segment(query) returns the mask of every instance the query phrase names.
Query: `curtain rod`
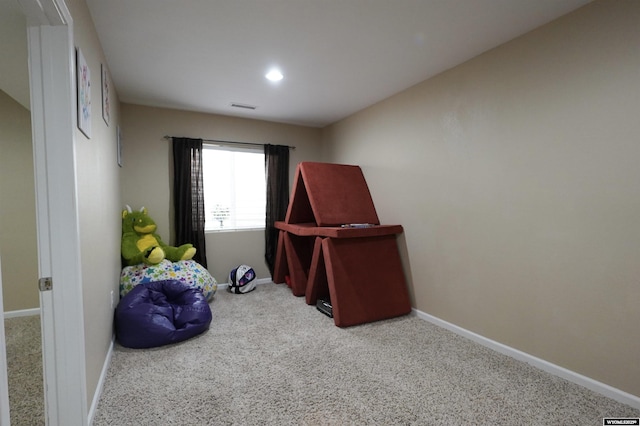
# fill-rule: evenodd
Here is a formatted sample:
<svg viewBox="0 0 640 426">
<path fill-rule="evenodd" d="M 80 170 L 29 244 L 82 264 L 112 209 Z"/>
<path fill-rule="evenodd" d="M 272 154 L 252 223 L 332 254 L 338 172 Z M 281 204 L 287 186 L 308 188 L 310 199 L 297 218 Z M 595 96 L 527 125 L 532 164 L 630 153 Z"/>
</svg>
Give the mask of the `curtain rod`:
<svg viewBox="0 0 640 426">
<path fill-rule="evenodd" d="M 224 140 L 207 139 L 203 139 L 202 138 L 203 142 L 208 142 L 225 144 L 234 145 L 241 145 L 259 147 L 263 147 L 265 144 L 245 142 L 230 141 Z M 165 135 L 164 138 L 165 139 L 169 140 L 175 138 L 172 136 Z M 295 150 L 297 148 L 294 146 L 288 146 L 289 149 Z"/>
</svg>

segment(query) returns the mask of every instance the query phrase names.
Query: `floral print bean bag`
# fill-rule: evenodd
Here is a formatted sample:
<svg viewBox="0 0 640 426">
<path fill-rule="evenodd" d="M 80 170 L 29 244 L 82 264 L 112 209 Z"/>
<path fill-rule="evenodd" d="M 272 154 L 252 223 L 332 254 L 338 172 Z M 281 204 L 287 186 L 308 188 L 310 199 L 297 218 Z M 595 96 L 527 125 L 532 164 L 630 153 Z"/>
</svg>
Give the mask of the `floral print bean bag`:
<svg viewBox="0 0 640 426">
<path fill-rule="evenodd" d="M 178 280 L 192 287 L 201 290 L 207 301 L 212 299 L 217 289 L 217 283 L 214 277 L 200 264 L 192 260 L 186 260 L 174 262 L 165 259 L 158 264 L 154 265 L 140 264 L 126 267 L 122 269 L 120 280 L 120 297 L 122 298 L 137 285 L 160 281 L 171 280 Z"/>
</svg>

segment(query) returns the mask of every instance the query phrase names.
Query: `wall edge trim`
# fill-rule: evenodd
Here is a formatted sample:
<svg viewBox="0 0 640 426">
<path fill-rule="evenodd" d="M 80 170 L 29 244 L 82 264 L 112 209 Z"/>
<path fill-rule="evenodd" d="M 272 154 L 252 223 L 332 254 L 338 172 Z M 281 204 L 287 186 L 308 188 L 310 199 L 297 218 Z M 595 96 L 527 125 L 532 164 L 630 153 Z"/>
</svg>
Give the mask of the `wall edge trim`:
<svg viewBox="0 0 640 426">
<path fill-rule="evenodd" d="M 564 379 L 593 391 L 604 396 L 625 404 L 640 410 L 640 397 L 626 392 L 573 371 L 557 365 L 527 353 L 495 341 L 434 316 L 421 311 L 412 307 L 413 314 L 422 319 L 442 328 L 446 329 L 488 348 L 505 355 L 528 364 L 546 372 Z"/>
<path fill-rule="evenodd" d="M 88 424 L 92 425 L 101 396 L 106 382 L 106 378 L 112 359 L 115 341 L 115 333 L 111 339 L 109 347 L 98 382 L 89 410 L 88 415 Z"/>
<path fill-rule="evenodd" d="M 31 316 L 40 315 L 40 308 L 38 307 L 39 308 L 34 308 L 19 310 L 9 311 L 5 311 L 4 314 L 4 318 L 14 318 L 18 317 Z"/>
</svg>

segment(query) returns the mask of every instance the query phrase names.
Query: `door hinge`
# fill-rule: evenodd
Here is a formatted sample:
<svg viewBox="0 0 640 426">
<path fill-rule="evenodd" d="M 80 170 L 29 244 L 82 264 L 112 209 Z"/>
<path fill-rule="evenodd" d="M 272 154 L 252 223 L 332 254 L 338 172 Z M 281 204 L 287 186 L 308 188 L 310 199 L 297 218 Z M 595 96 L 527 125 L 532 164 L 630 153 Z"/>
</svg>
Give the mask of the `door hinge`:
<svg viewBox="0 0 640 426">
<path fill-rule="evenodd" d="M 50 277 L 39 278 L 39 290 L 42 291 L 47 291 L 52 290 L 52 278 Z"/>
</svg>

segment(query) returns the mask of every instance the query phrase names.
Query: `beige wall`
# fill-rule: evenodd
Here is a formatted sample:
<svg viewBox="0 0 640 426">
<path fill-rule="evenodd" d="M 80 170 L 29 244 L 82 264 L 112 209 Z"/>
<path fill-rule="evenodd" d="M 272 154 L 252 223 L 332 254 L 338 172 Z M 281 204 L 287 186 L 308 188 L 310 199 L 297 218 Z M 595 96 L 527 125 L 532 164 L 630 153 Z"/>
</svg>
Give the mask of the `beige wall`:
<svg viewBox="0 0 640 426">
<path fill-rule="evenodd" d="M 38 271 L 35 207 L 35 192 L 30 112 L 4 92 L 0 90 L 0 256 L 2 260 L 2 275 L 4 311 L 10 311 L 39 308 L 39 297 L 37 289 Z"/>
<path fill-rule="evenodd" d="M 117 301 L 120 267 L 120 250 L 121 230 L 119 168 L 116 159 L 116 128 L 119 122 L 119 104 L 115 86 L 111 84 L 111 120 L 108 126 L 102 118 L 100 66 L 107 63 L 84 0 L 66 0 L 74 21 L 75 45 L 81 49 L 91 71 L 92 133 L 90 140 L 76 129 L 76 158 L 79 219 L 84 308 L 87 392 L 88 404 L 92 402 L 112 337 L 113 311 L 111 307 L 111 291 L 115 293 Z"/>
<path fill-rule="evenodd" d="M 321 133 L 319 129 L 218 115 L 123 104 L 122 109 L 123 162 L 121 187 L 122 193 L 122 208 L 127 203 L 133 208 L 147 207 L 158 226 L 158 233 L 166 243 L 173 244 L 172 187 L 172 165 L 171 142 L 163 139 L 165 135 L 259 143 L 266 143 L 296 146 L 290 153 L 290 177 L 292 181 L 296 163 L 303 161 L 318 160 L 321 152 L 320 141 Z M 206 235 L 208 269 L 218 282 L 227 282 L 229 270 L 241 263 L 251 265 L 259 278 L 266 278 L 270 276 L 264 260 L 264 231 L 239 231 L 235 232 L 211 232 Z"/>
<path fill-rule="evenodd" d="M 382 222 L 404 224 L 405 264 L 410 280 L 416 308 L 482 335 L 640 397 L 640 260 L 640 121 L 637 116 L 640 110 L 640 1 L 598 1 L 325 129 L 326 159 L 362 165 Z"/>
</svg>

